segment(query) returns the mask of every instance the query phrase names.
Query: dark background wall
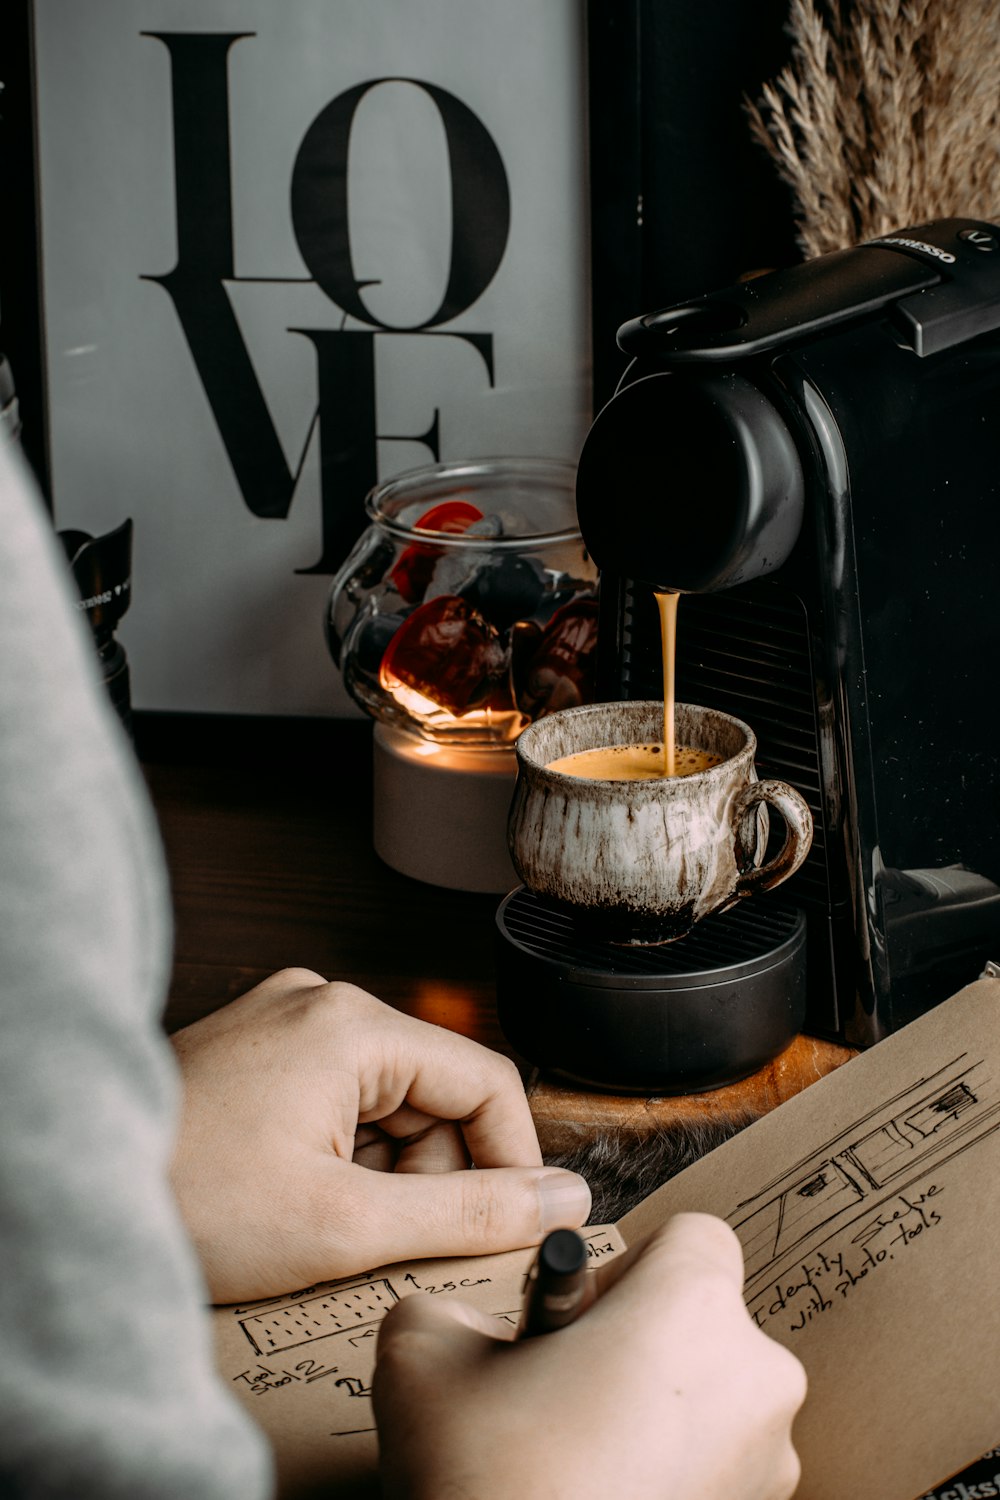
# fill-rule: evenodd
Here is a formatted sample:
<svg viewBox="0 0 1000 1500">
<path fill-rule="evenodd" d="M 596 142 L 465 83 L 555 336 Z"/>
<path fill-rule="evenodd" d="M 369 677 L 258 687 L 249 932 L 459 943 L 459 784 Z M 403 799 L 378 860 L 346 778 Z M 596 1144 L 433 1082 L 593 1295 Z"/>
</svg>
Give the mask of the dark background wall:
<svg viewBox="0 0 1000 1500">
<path fill-rule="evenodd" d="M 762 82 L 774 77 L 788 59 L 787 0 L 590 0 L 588 11 L 592 213 L 595 406 L 609 398 L 625 363 L 614 342 L 615 330 L 630 317 L 735 281 L 742 272 L 788 264 L 797 259 L 789 195 L 762 149 L 751 140 L 742 100 L 758 96 Z"/>
</svg>

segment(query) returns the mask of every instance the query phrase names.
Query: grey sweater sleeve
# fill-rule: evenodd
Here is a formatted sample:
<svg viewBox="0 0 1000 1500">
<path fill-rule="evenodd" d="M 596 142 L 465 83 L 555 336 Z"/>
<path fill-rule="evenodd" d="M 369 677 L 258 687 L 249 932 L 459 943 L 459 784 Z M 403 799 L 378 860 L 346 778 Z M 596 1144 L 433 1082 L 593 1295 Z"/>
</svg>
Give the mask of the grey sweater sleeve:
<svg viewBox="0 0 1000 1500">
<path fill-rule="evenodd" d="M 0 441 L 0 1310 L 0 1492 L 6 1497 L 64 1497 L 68 1500 L 252 1500 L 271 1491 L 270 1461 L 262 1438 L 215 1376 L 200 1271 L 174 1205 L 167 1174 L 179 1090 L 170 1050 L 159 1032 L 159 1013 L 166 993 L 170 942 L 167 885 L 156 829 L 141 778 L 100 683 L 88 630 L 73 604 L 58 545 L 16 452 Z"/>
</svg>

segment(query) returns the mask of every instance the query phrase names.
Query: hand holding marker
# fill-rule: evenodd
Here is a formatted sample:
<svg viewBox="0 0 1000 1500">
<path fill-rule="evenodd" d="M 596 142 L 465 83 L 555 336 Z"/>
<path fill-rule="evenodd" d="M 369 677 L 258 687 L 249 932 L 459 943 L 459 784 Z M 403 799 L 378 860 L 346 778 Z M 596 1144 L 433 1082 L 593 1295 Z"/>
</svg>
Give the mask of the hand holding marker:
<svg viewBox="0 0 1000 1500">
<path fill-rule="evenodd" d="M 587 1244 L 576 1230 L 562 1228 L 550 1232 L 542 1242 L 536 1259 L 530 1271 L 522 1315 L 516 1337 L 523 1338 L 557 1330 L 572 1322 L 590 1299 L 586 1297 L 587 1288 Z"/>
</svg>

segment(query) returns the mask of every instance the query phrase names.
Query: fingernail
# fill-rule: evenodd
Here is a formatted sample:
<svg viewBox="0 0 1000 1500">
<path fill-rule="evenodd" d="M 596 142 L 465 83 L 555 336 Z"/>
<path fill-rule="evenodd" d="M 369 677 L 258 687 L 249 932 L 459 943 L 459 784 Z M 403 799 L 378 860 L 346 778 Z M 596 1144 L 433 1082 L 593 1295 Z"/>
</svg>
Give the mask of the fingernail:
<svg viewBox="0 0 1000 1500">
<path fill-rule="evenodd" d="M 537 1180 L 540 1215 L 540 1231 L 543 1235 L 556 1228 L 575 1228 L 585 1223 L 591 1209 L 592 1197 L 588 1182 L 576 1172 L 559 1169 L 542 1173 Z"/>
</svg>

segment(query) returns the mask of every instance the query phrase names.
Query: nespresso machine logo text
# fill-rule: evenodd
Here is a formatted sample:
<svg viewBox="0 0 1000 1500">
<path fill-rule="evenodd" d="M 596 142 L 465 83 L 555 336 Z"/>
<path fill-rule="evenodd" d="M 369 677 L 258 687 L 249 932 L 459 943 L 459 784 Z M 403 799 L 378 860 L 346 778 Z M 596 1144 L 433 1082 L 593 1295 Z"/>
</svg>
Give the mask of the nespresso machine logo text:
<svg viewBox="0 0 1000 1500">
<path fill-rule="evenodd" d="M 898 236 L 883 236 L 869 243 L 875 245 L 898 246 L 902 248 L 911 249 L 947 264 L 954 264 L 956 260 L 955 255 L 939 247 L 920 240 Z"/>
<path fill-rule="evenodd" d="M 425 433 L 405 434 L 379 432 L 376 395 L 377 340 L 402 334 L 459 338 L 476 349 L 493 386 L 493 333 L 446 329 L 446 325 L 472 305 L 493 279 L 505 251 L 511 221 L 507 174 L 496 144 L 478 116 L 454 94 L 421 79 L 372 78 L 338 95 L 319 112 L 302 137 L 292 172 L 290 202 L 292 225 L 299 250 L 314 282 L 344 314 L 365 325 L 360 328 L 289 328 L 314 345 L 317 375 L 317 407 L 296 468 L 287 462 L 226 288 L 236 277 L 232 200 L 228 58 L 233 45 L 255 33 L 146 33 L 169 52 L 172 90 L 177 261 L 170 273 L 144 277 L 161 285 L 171 297 L 245 504 L 256 517 L 287 518 L 314 427 L 318 425 L 322 526 L 322 556 L 305 573 L 333 573 L 363 524 L 360 500 L 377 480 L 376 445 L 379 438 L 413 438 L 439 459 L 439 410 Z M 352 262 L 348 206 L 349 139 L 358 106 L 371 91 L 400 82 L 418 87 L 433 101 L 443 128 L 451 183 L 451 252 L 443 299 L 432 315 L 412 324 L 390 323 L 371 312 Z"/>
</svg>

